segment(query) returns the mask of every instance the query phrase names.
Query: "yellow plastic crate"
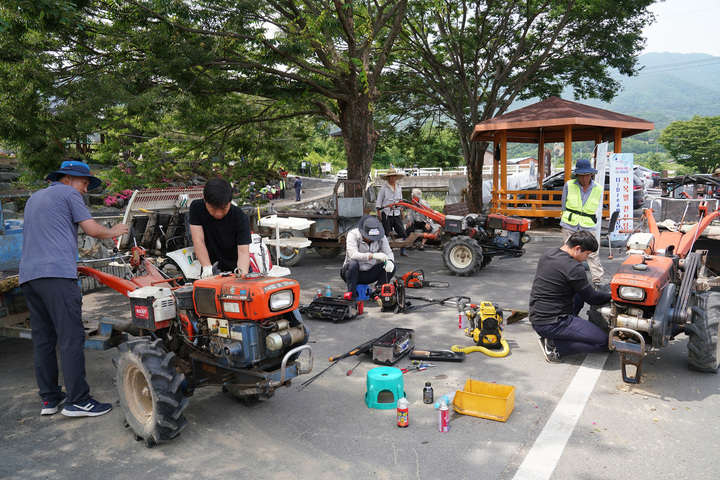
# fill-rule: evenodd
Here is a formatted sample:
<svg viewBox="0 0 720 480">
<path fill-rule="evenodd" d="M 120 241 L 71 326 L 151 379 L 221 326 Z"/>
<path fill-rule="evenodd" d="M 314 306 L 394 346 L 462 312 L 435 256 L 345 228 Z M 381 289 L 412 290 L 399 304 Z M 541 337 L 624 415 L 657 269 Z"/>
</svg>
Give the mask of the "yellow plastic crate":
<svg viewBox="0 0 720 480">
<path fill-rule="evenodd" d="M 468 379 L 462 391 L 457 391 L 453 403 L 453 408 L 457 413 L 468 415 L 504 422 L 506 422 L 514 408 L 515 392 L 515 386 L 497 384 Z"/>
</svg>

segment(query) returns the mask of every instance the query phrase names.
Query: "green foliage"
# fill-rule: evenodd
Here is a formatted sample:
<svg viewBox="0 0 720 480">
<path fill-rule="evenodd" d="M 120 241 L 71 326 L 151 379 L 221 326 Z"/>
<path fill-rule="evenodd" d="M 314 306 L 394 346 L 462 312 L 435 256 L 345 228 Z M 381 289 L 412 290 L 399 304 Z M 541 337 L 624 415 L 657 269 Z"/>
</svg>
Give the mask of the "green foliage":
<svg viewBox="0 0 720 480">
<path fill-rule="evenodd" d="M 695 169 L 701 173 L 710 173 L 720 166 L 720 116 L 708 117 L 694 116 L 690 121 L 674 121 L 664 129 L 658 140 L 673 157 L 682 165 L 689 168 Z"/>
</svg>

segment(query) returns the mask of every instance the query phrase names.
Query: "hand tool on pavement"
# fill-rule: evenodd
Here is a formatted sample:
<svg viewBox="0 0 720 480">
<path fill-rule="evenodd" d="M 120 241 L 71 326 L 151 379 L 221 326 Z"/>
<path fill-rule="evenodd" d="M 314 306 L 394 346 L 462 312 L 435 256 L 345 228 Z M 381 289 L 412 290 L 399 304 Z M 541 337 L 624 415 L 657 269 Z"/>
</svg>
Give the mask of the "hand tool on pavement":
<svg viewBox="0 0 720 480">
<path fill-rule="evenodd" d="M 327 367 L 317 374 L 309 379 L 298 386 L 297 390 L 299 391 L 303 389 L 310 384 L 317 378 L 320 376 L 336 364 L 337 364 L 339 360 L 336 360 Z"/>
<path fill-rule="evenodd" d="M 414 350 L 409 354 L 409 358 L 413 360 L 426 360 L 443 361 L 460 362 L 465 359 L 465 353 L 459 352 L 454 352 L 450 350 Z"/>
<path fill-rule="evenodd" d="M 360 365 L 362 362 L 362 360 L 361 360 L 347 372 L 346 375 L 349 376 L 352 374 L 356 367 Z"/>
</svg>

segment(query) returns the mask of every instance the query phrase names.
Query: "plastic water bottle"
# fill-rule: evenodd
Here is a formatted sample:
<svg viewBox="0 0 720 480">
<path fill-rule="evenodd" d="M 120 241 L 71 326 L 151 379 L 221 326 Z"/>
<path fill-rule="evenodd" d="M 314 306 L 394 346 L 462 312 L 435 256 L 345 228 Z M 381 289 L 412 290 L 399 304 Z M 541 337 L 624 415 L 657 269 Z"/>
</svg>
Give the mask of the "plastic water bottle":
<svg viewBox="0 0 720 480">
<path fill-rule="evenodd" d="M 444 433 L 449 431 L 449 410 L 448 406 L 444 400 L 442 400 L 439 407 L 438 412 L 439 423 L 438 424 L 439 431 Z"/>
<path fill-rule="evenodd" d="M 397 426 L 403 428 L 409 426 L 409 403 L 406 398 L 402 397 L 397 402 Z"/>
<path fill-rule="evenodd" d="M 332 297 L 332 293 L 330 285 L 326 286 L 325 295 L 325 297 Z"/>
<path fill-rule="evenodd" d="M 431 386 L 431 382 L 426 382 L 423 391 L 423 403 L 428 404 L 432 404 L 433 402 L 433 390 Z"/>
<path fill-rule="evenodd" d="M 452 403 L 454 399 L 456 392 L 457 391 L 453 391 L 445 394 L 438 398 L 437 402 L 433 405 L 436 409 L 440 408 L 441 404 L 443 401 L 448 405 Z"/>
</svg>

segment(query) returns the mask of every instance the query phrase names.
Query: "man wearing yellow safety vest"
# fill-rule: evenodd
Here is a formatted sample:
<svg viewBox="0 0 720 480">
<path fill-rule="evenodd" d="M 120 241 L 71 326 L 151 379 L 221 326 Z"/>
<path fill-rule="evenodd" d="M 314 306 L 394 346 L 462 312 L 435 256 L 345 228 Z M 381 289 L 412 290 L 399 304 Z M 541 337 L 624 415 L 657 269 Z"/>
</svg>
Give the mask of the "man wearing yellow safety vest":
<svg viewBox="0 0 720 480">
<path fill-rule="evenodd" d="M 592 175 L 598 172 L 592 166 L 589 160 L 581 159 L 576 162 L 574 173 L 576 177 L 565 183 L 562 195 L 563 214 L 560 223 L 562 230 L 564 243 L 574 233 L 585 229 L 595 234 L 597 223 L 596 213 L 603 198 L 603 191 L 600 185 L 594 182 Z M 594 284 L 601 283 L 604 271 L 599 259 L 599 251 L 595 251 L 588 256 L 587 261 Z"/>
</svg>

